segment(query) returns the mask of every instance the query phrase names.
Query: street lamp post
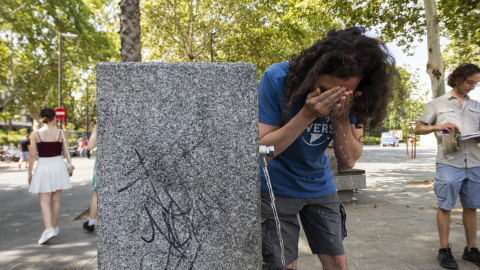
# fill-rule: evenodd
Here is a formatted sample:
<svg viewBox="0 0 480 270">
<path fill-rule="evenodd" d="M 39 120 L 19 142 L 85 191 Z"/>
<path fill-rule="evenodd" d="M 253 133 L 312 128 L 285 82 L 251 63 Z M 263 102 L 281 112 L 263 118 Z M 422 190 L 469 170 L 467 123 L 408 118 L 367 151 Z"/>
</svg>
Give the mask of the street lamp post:
<svg viewBox="0 0 480 270">
<path fill-rule="evenodd" d="M 59 103 L 58 107 L 61 108 L 62 106 L 62 77 L 61 58 L 61 39 L 62 37 L 72 39 L 76 38 L 79 35 L 67 33 L 60 33 L 59 31 L 59 38 L 58 36 L 59 44 L 59 63 L 58 72 L 59 76 L 58 80 L 59 86 Z M 60 123 L 60 128 L 61 130 L 62 126 Z"/>
</svg>

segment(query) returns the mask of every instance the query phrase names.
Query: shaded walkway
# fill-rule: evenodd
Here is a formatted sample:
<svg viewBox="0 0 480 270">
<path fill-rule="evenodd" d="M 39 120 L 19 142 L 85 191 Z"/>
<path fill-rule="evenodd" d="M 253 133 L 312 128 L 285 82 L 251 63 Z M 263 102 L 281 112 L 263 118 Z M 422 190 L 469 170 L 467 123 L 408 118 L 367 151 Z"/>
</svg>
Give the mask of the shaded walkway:
<svg viewBox="0 0 480 270">
<path fill-rule="evenodd" d="M 365 146 L 363 155 L 354 168 L 366 170 L 367 178 L 367 189 L 355 194 L 357 200 L 353 203 L 345 204 L 347 215 L 348 236 L 344 241 L 346 249 L 349 269 L 441 269 L 436 258 L 439 244 L 436 223 L 436 202 L 432 183 L 435 173 L 435 167 L 436 147 L 417 147 L 417 159 L 406 159 L 405 144 L 400 144 L 399 148 L 381 148 L 377 146 Z M 465 245 L 465 240 L 460 203 L 458 201 L 452 213 L 451 234 L 450 238 L 453 254 L 456 258 L 460 269 L 479 269 L 474 264 L 461 259 Z M 305 239 L 303 239 L 298 269 L 320 269 L 320 264 L 315 256 L 311 255 Z"/>
</svg>

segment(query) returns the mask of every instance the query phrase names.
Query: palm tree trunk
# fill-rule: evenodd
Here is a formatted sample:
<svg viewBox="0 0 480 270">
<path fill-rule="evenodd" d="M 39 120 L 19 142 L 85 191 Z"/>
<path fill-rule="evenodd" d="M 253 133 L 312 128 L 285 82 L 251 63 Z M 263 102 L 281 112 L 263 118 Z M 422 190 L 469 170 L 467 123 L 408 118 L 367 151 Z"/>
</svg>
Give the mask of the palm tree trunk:
<svg viewBox="0 0 480 270">
<path fill-rule="evenodd" d="M 121 54 L 122 62 L 141 62 L 141 38 L 140 15 L 140 10 L 139 6 L 140 0 L 121 0 L 119 5 L 121 9 L 120 20 L 120 32 L 119 30 L 121 41 Z"/>
</svg>

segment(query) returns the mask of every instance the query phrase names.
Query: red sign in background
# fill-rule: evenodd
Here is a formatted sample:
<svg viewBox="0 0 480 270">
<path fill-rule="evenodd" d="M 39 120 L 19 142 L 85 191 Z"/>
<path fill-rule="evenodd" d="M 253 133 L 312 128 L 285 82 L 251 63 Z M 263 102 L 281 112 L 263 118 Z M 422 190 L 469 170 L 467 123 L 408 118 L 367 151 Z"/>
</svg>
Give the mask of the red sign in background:
<svg viewBox="0 0 480 270">
<path fill-rule="evenodd" d="M 66 116 L 67 114 L 65 109 L 60 107 L 55 109 L 57 121 L 57 125 L 60 127 L 66 124 Z"/>
<path fill-rule="evenodd" d="M 57 119 L 61 119 L 66 118 L 66 110 L 63 108 L 59 108 L 61 107 L 55 109 Z"/>
</svg>

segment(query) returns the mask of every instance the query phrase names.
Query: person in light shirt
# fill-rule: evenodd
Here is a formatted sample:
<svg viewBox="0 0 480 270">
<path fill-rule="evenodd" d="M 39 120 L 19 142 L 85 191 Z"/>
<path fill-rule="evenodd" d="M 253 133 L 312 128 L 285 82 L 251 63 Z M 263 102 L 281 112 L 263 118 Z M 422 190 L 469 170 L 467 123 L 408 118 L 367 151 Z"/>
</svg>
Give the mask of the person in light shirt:
<svg viewBox="0 0 480 270">
<path fill-rule="evenodd" d="M 478 132 L 480 123 L 480 102 L 471 99 L 467 94 L 479 87 L 480 75 L 480 68 L 474 64 L 466 63 L 458 66 L 448 77 L 448 83 L 453 89 L 449 92 L 427 104 L 423 114 L 416 124 L 415 135 L 425 135 L 434 132 L 438 142 L 436 165 L 436 173 L 434 185 L 434 190 L 437 197 L 437 224 L 440 241 L 439 253 L 437 257 L 442 267 L 450 269 L 458 269 L 457 264 L 449 246 L 450 214 L 455 205 L 456 200 L 459 195 L 463 210 L 463 220 L 467 243 L 462 258 L 466 260 L 471 261 L 480 267 L 480 253 L 476 246 L 477 224 L 477 210 L 480 206 L 480 148 L 476 139 L 461 140 L 459 151 L 451 152 L 449 145 L 444 144 L 443 137 L 457 130 L 466 135 Z"/>
</svg>

